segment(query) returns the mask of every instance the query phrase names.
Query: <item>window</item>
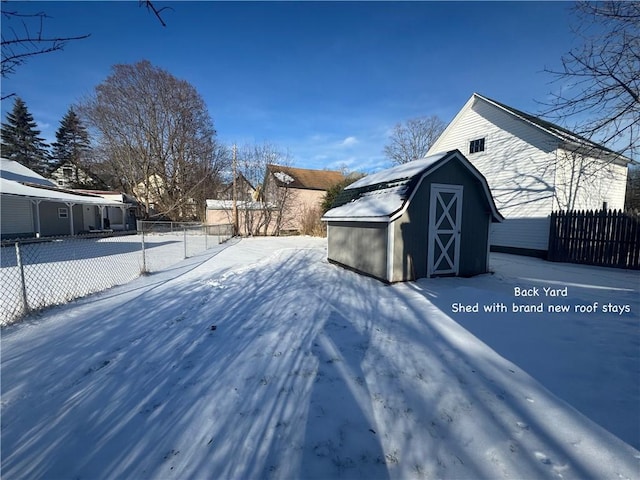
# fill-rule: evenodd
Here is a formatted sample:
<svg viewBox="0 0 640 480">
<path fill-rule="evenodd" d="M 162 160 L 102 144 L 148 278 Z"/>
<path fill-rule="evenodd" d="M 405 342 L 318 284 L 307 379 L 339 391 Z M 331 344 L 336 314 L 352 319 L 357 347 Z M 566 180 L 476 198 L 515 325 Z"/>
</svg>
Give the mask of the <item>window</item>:
<svg viewBox="0 0 640 480">
<path fill-rule="evenodd" d="M 64 177 L 69 178 L 71 178 L 73 175 L 73 171 L 72 167 L 63 167 L 62 172 Z"/>
<path fill-rule="evenodd" d="M 62 208 L 58 208 L 58 216 L 60 219 L 67 218 L 68 218 L 68 209 L 63 207 Z"/>
<path fill-rule="evenodd" d="M 479 139 L 473 140 L 470 142 L 469 151 L 470 154 L 484 151 L 485 149 L 485 138 L 481 138 Z"/>
</svg>

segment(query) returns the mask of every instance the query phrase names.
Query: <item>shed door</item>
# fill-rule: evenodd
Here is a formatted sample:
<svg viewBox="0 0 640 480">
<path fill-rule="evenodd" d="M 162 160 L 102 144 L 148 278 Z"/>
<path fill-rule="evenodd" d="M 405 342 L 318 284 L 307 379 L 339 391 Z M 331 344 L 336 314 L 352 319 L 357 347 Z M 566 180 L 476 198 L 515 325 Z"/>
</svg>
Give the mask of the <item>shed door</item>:
<svg viewBox="0 0 640 480">
<path fill-rule="evenodd" d="M 430 194 L 428 262 L 427 270 L 428 276 L 441 275 L 457 275 L 459 270 L 460 242 L 462 211 L 463 187 L 459 185 L 432 184 Z"/>
</svg>

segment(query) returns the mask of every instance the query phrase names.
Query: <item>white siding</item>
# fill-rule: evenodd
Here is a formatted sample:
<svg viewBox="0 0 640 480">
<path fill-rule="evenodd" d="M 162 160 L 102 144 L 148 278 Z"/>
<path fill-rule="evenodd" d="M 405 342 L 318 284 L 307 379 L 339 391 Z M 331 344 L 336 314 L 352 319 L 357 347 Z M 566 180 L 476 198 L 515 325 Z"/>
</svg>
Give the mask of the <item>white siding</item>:
<svg viewBox="0 0 640 480">
<path fill-rule="evenodd" d="M 558 150 L 558 154 L 555 183 L 556 187 L 556 201 L 553 209 L 597 210 L 602 208 L 605 201 L 610 209 L 623 209 L 626 189 L 627 167 L 603 161 L 603 160 L 564 150 Z"/>
<path fill-rule="evenodd" d="M 490 241 L 492 246 L 501 246 L 514 248 L 538 250 L 547 250 L 550 222 L 550 217 L 541 217 L 535 218 L 532 217 L 528 218 L 510 218 L 506 219 L 501 223 L 493 223 L 491 226 Z"/>
<path fill-rule="evenodd" d="M 500 213 L 506 218 L 545 217 L 551 213 L 554 204 L 555 144 L 552 137 L 532 126 L 519 120 L 501 109 L 473 96 L 468 103 L 430 150 L 429 154 L 439 151 L 459 149 L 468 159 L 486 178 Z M 471 141 L 480 138 L 485 138 L 485 151 L 476 153 L 469 153 L 469 145 Z"/>
<path fill-rule="evenodd" d="M 8 235 L 24 233 L 34 233 L 33 213 L 30 200 L 10 195 L 2 195 L 0 201 L 0 211 L 1 225 L 0 232 L 3 236 Z"/>
</svg>

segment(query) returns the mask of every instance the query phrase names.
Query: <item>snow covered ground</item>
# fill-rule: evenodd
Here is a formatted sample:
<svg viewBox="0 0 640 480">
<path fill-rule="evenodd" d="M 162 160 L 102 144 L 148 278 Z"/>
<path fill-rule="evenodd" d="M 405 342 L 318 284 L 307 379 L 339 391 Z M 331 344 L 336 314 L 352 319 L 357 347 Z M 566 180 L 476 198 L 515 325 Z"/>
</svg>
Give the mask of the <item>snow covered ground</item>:
<svg viewBox="0 0 640 480">
<path fill-rule="evenodd" d="M 35 243 L 23 243 L 21 249 L 27 300 L 31 310 L 68 302 L 73 299 L 126 283 L 139 276 L 143 267 L 142 234 L 135 235 L 111 236 L 100 238 L 68 237 Z M 145 234 L 144 268 L 149 272 L 157 272 L 207 249 L 217 249 L 222 238 L 217 235 L 203 235 L 201 231 Z M 20 270 L 17 266 L 16 249 L 11 245 L 2 248 L 0 252 L 0 326 L 8 325 L 23 314 L 23 301 Z"/>
<path fill-rule="evenodd" d="M 640 478 L 638 442 L 640 339 L 637 273 L 558 264 L 505 255 L 491 255 L 495 274 L 466 279 L 446 278 L 389 286 L 326 263 L 325 240 L 310 238 L 245 239 L 220 251 L 201 253 L 169 269 L 52 310 L 2 331 L 1 388 L 2 478 L 597 478 Z M 513 308 L 512 303 L 570 311 L 555 313 L 483 313 L 485 304 Z M 597 301 L 600 309 L 607 304 L 620 305 L 623 314 L 585 311 Z M 536 286 L 541 297 L 517 297 L 515 287 L 532 294 Z M 543 287 L 553 287 L 556 297 L 543 296 Z"/>
</svg>

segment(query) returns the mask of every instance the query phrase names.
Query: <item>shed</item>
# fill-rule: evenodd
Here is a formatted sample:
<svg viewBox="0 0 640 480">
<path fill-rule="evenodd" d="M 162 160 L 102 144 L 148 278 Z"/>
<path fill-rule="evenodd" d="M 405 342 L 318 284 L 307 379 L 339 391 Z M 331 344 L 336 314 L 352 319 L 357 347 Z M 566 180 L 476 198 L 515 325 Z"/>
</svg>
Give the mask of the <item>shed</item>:
<svg viewBox="0 0 640 480">
<path fill-rule="evenodd" d="M 322 217 L 327 223 L 329 261 L 389 283 L 442 275 L 469 276 L 488 272 L 490 223 L 503 220 L 497 209 L 485 178 L 465 157 L 458 149 L 432 155 L 367 176 L 348 186 L 336 200 L 332 208 Z"/>
</svg>

